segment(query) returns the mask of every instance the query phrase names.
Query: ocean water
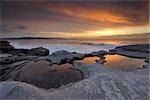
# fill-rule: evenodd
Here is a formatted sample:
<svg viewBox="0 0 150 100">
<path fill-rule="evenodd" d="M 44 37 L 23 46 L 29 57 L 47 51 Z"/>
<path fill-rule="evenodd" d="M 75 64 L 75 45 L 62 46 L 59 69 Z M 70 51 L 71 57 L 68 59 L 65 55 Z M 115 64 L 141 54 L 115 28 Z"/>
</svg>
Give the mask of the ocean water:
<svg viewBox="0 0 150 100">
<path fill-rule="evenodd" d="M 16 48 L 24 48 L 29 49 L 37 47 L 44 47 L 48 49 L 49 49 L 50 53 L 60 50 L 65 50 L 71 52 L 85 53 L 89 53 L 95 51 L 103 50 L 108 51 L 111 49 L 114 49 L 117 45 L 118 47 L 118 44 L 114 45 L 116 44 L 99 43 L 86 41 L 72 40 L 55 39 L 20 39 L 18 40 L 9 40 L 11 44 L 12 45 Z"/>
</svg>

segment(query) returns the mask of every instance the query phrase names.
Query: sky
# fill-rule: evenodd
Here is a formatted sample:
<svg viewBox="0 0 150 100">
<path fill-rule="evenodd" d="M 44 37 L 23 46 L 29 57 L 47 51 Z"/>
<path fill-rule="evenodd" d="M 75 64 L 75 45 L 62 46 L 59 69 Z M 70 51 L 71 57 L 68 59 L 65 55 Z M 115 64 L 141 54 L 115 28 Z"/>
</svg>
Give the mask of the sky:
<svg viewBox="0 0 150 100">
<path fill-rule="evenodd" d="M 105 36 L 122 35 L 142 33 L 149 33 L 149 1 L 143 0 L 137 0 L 130 1 L 126 0 L 106 1 L 101 0 L 97 1 L 84 0 L 70 1 L 14 1 L 5 1 L 1 0 L 1 21 L 0 26 L 1 32 L 0 30 L 1 37 L 34 37 L 67 38 L 96 38 L 100 36 Z"/>
</svg>

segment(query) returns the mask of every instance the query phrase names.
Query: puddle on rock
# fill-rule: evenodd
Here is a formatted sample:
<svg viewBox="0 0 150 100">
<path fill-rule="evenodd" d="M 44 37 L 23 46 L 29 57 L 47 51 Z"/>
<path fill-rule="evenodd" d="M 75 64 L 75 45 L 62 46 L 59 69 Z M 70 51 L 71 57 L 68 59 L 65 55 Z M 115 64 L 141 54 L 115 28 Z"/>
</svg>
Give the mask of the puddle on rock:
<svg viewBox="0 0 150 100">
<path fill-rule="evenodd" d="M 132 70 L 138 68 L 143 68 L 144 63 L 145 65 L 144 59 L 140 59 L 127 57 L 119 55 L 108 55 L 104 56 L 106 57 L 106 63 L 105 61 L 103 65 L 107 67 L 120 70 L 127 71 Z M 82 60 L 77 60 L 73 62 L 78 62 L 86 64 L 94 64 L 97 62 L 94 60 L 98 60 L 101 58 L 97 57 L 87 57 Z"/>
<path fill-rule="evenodd" d="M 97 62 L 95 61 L 101 59 L 98 57 L 87 57 L 82 60 L 76 60 L 73 62 L 78 62 L 86 64 L 93 64 Z"/>
<path fill-rule="evenodd" d="M 106 57 L 106 63 L 104 63 L 104 66 L 111 68 L 117 69 L 121 70 L 126 71 L 132 70 L 138 68 L 143 68 L 144 63 L 145 65 L 144 59 L 131 58 L 129 57 L 118 55 L 108 55 L 104 56 Z"/>
<path fill-rule="evenodd" d="M 73 66 L 70 64 L 54 65 L 49 65 L 51 64 L 47 61 L 38 61 L 36 62 L 32 61 L 28 63 L 23 67 L 17 71 L 14 75 L 15 76 L 17 76 L 14 80 L 26 82 L 30 84 L 34 85 L 38 87 L 49 89 L 50 88 L 58 88 L 59 86 L 67 84 L 71 82 L 75 82 L 80 80 L 83 79 L 83 74 L 80 70 L 74 69 L 73 70 Z"/>
</svg>

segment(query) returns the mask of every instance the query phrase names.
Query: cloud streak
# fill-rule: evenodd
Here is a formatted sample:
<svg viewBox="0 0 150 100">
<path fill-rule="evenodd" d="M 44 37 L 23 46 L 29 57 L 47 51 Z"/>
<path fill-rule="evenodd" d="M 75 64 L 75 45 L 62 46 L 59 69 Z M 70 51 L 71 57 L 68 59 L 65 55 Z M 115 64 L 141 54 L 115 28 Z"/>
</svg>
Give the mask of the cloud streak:
<svg viewBox="0 0 150 100">
<path fill-rule="evenodd" d="M 126 24 L 130 24 L 129 20 L 125 17 L 115 12 L 112 12 L 108 10 L 109 11 L 105 10 L 97 9 L 91 9 L 82 7 L 74 6 L 76 7 L 70 6 L 63 6 L 65 5 L 57 7 L 53 7 L 51 8 L 50 6 L 49 10 L 52 10 L 57 11 L 63 14 L 68 15 L 68 16 L 82 19 L 96 21 L 100 23 L 119 23 Z"/>
<path fill-rule="evenodd" d="M 149 16 L 148 11 L 149 13 L 149 2 L 147 1 L 92 1 L 69 1 L 61 1 L 57 2 L 51 1 L 12 1 L 14 2 L 8 1 L 3 1 L 1 2 L 2 6 L 2 26 L 3 24 L 2 31 L 3 29 L 2 34 L 6 33 L 9 37 L 9 34 L 13 34 L 15 31 L 19 36 L 19 32 L 30 33 L 36 32 L 37 35 L 42 35 L 42 33 L 46 33 L 49 37 L 53 36 L 57 36 L 58 34 L 63 33 L 62 38 L 65 33 L 67 34 L 65 35 L 71 36 L 83 36 L 88 33 L 86 32 L 89 31 L 106 30 L 110 28 L 115 30 L 124 27 L 137 27 L 143 26 L 141 27 L 148 25 Z M 19 26 L 14 26 L 14 24 L 16 24 Z M 100 35 L 103 33 L 99 34 Z"/>
</svg>

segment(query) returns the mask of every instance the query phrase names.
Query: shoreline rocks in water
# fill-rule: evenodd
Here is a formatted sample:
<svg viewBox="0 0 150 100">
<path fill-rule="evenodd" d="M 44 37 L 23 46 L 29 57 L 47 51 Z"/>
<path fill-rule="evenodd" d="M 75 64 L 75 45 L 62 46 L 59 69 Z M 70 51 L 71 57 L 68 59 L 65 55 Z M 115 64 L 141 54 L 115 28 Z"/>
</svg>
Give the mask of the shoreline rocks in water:
<svg viewBox="0 0 150 100">
<path fill-rule="evenodd" d="M 14 49 L 14 48 L 11 44 L 10 46 L 10 42 L 6 41 L 0 41 L 0 48 L 3 49 Z"/>
<path fill-rule="evenodd" d="M 49 61 L 53 64 L 58 64 L 71 63 L 75 60 L 82 60 L 85 56 L 86 55 L 74 52 L 68 52 L 64 50 L 59 50 L 61 51 L 57 51 L 48 56 L 47 59 Z"/>
<path fill-rule="evenodd" d="M 49 50 L 45 48 L 41 47 L 36 47 L 38 48 L 34 48 L 30 49 L 30 53 L 29 54 L 37 56 L 45 56 L 49 55 Z"/>
<path fill-rule="evenodd" d="M 13 48 L 10 49 L 11 45 L 6 41 L 1 42 L 4 43 L 2 52 L 0 59 L 1 66 L 0 67 L 0 71 L 2 72 L 0 76 L 0 81 L 6 81 L 10 80 L 26 82 L 27 83 L 43 88 L 48 88 L 46 89 L 52 88 L 56 88 L 69 83 L 71 82 L 75 82 L 80 80 L 83 79 L 83 75 L 81 71 L 73 68 L 71 64 L 65 64 L 71 62 L 73 61 L 71 60 L 77 59 L 81 59 L 85 56 L 83 54 L 79 54 L 74 52 L 71 53 L 66 51 L 59 51 L 55 52 L 50 55 L 49 54 L 49 50 L 42 47 L 35 48 L 29 49 L 31 50 L 25 49 L 16 49 L 12 46 Z M 43 58 L 48 58 L 51 57 L 51 61 L 49 61 L 46 59 L 40 59 Z M 55 64 L 62 64 L 60 65 L 53 65 Z M 70 66 L 68 67 L 66 69 L 66 66 Z M 49 55 L 50 56 L 45 56 L 45 55 Z M 3 51 L 3 50 L 7 50 L 5 51 Z M 7 52 L 7 56 L 6 53 L 6 51 Z"/>
<path fill-rule="evenodd" d="M 125 56 L 135 58 L 149 59 L 149 44 L 142 44 L 138 45 L 129 45 L 116 47 L 115 49 L 111 50 L 109 50 L 109 54 L 111 55 L 112 54 L 116 54 Z"/>
<path fill-rule="evenodd" d="M 6 41 L 0 41 L 0 54 L 5 54 L 3 53 L 18 55 L 19 54 L 23 54 L 35 56 L 45 56 L 49 55 L 49 50 L 45 48 L 41 47 L 34 48 L 30 49 L 17 49 L 10 45 L 10 42 Z"/>
<path fill-rule="evenodd" d="M 87 57 L 92 57 L 96 56 L 101 57 L 106 55 L 109 54 L 107 51 L 101 50 L 100 51 L 89 53 L 84 55 Z"/>
</svg>

